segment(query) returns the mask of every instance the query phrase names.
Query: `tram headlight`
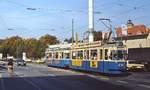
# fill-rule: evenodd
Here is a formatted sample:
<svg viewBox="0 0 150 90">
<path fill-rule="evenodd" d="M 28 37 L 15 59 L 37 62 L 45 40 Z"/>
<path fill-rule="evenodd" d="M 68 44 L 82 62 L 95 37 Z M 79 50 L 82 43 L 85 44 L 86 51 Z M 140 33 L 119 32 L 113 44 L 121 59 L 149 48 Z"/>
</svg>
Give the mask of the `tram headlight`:
<svg viewBox="0 0 150 90">
<path fill-rule="evenodd" d="M 121 64 L 118 64 L 119 67 L 123 67 L 125 65 Z"/>
</svg>

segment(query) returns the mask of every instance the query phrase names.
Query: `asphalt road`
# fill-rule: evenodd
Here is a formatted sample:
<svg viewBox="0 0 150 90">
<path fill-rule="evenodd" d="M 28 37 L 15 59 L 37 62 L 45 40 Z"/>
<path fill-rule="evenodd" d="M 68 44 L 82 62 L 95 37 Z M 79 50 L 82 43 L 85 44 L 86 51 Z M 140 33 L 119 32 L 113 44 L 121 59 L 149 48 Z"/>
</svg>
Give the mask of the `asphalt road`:
<svg viewBox="0 0 150 90">
<path fill-rule="evenodd" d="M 150 90 L 150 87 L 144 83 L 140 84 L 137 83 L 141 81 L 134 81 L 133 78 L 137 78 L 133 76 L 138 76 L 139 78 L 139 74 L 135 74 L 130 76 L 122 77 L 114 77 L 97 75 L 85 74 L 86 73 L 76 72 L 68 70 L 59 69 L 55 68 L 47 67 L 43 65 L 35 65 L 29 64 L 31 65 L 25 66 L 27 67 L 15 66 L 14 73 L 12 76 L 9 75 L 6 69 L 0 69 L 0 90 Z M 129 82 L 124 80 L 130 79 L 131 77 L 133 81 L 128 81 L 132 83 L 133 84 L 127 83 Z"/>
</svg>

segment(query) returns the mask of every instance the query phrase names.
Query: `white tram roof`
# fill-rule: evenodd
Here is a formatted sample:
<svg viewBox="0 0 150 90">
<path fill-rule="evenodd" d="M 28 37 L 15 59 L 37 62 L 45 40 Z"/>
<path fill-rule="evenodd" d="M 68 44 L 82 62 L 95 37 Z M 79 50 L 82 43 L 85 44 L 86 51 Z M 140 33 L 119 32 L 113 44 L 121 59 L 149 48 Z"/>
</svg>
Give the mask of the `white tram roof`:
<svg viewBox="0 0 150 90">
<path fill-rule="evenodd" d="M 65 50 L 71 49 L 71 44 L 67 43 L 60 43 L 62 44 L 49 45 L 47 49 L 46 48 L 46 53 L 50 51 L 56 50 L 60 49 Z"/>
<path fill-rule="evenodd" d="M 67 43 L 60 43 L 62 44 L 50 45 L 49 44 L 48 48 L 71 48 L 71 44 Z"/>
</svg>

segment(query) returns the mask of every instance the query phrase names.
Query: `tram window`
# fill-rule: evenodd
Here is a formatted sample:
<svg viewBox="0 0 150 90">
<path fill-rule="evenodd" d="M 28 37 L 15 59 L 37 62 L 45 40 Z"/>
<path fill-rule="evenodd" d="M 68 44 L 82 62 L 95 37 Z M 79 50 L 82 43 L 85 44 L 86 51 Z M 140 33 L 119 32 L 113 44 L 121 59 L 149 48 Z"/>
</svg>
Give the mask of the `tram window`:
<svg viewBox="0 0 150 90">
<path fill-rule="evenodd" d="M 118 59 L 123 59 L 123 54 L 122 50 L 118 50 Z"/>
<path fill-rule="evenodd" d="M 84 59 L 89 59 L 89 50 L 85 50 L 84 53 Z"/>
<path fill-rule="evenodd" d="M 59 55 L 58 56 L 58 52 L 56 52 L 56 59 L 57 59 Z"/>
<path fill-rule="evenodd" d="M 64 58 L 69 59 L 70 58 L 70 54 L 69 53 L 65 53 L 64 56 Z"/>
<path fill-rule="evenodd" d="M 72 59 L 76 59 L 76 52 L 72 52 Z"/>
<path fill-rule="evenodd" d="M 83 59 L 83 51 L 78 51 L 77 57 L 79 58 L 77 59 Z"/>
<path fill-rule="evenodd" d="M 63 59 L 64 57 L 64 53 L 62 51 L 61 56 Z"/>
<path fill-rule="evenodd" d="M 108 60 L 108 49 L 105 49 L 105 60 Z"/>
<path fill-rule="evenodd" d="M 48 57 L 52 58 L 52 53 L 49 53 Z"/>
<path fill-rule="evenodd" d="M 112 60 L 112 50 L 109 56 L 109 59 Z"/>
<path fill-rule="evenodd" d="M 91 50 L 91 59 L 93 60 L 97 60 L 97 50 Z"/>
<path fill-rule="evenodd" d="M 100 53 L 100 59 L 103 59 L 103 50 L 101 48 Z"/>
<path fill-rule="evenodd" d="M 113 55 L 112 59 L 115 60 L 119 60 L 124 59 L 124 54 L 127 52 L 120 50 L 114 50 L 113 49 L 112 54 L 113 52 L 112 57 Z"/>
</svg>

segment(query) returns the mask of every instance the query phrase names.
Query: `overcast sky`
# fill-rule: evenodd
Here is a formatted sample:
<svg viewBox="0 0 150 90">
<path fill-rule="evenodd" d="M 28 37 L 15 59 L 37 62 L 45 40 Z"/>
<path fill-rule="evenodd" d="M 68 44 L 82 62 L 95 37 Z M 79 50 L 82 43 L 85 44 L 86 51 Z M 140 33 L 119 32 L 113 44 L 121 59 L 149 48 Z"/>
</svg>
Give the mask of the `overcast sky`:
<svg viewBox="0 0 150 90">
<path fill-rule="evenodd" d="M 33 37 L 34 38 L 38 38 L 43 35 L 48 34 L 49 34 L 57 36 L 60 40 L 71 37 L 71 21 L 73 17 L 75 22 L 74 27 L 75 32 L 78 32 L 81 39 L 83 37 L 83 33 L 88 30 L 88 0 L 0 0 L 0 37 L 1 39 L 15 35 L 18 35 L 25 38 Z M 111 19 L 113 27 L 117 26 L 121 26 L 126 23 L 128 19 L 132 19 L 135 24 L 144 24 L 149 27 L 150 27 L 150 11 L 149 13 L 150 7 L 150 0 L 94 0 L 94 10 L 95 14 L 94 19 L 94 27 L 96 31 L 100 30 L 102 31 L 106 31 L 107 29 L 99 20 L 99 18 L 107 18 Z M 31 8 L 36 10 L 30 10 L 26 8 Z"/>
</svg>

